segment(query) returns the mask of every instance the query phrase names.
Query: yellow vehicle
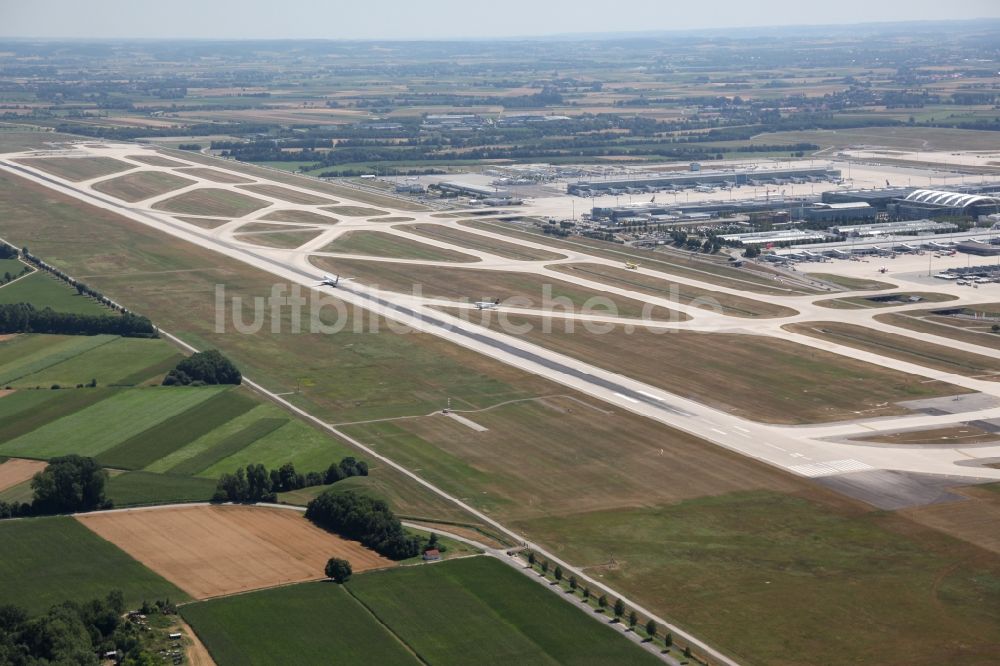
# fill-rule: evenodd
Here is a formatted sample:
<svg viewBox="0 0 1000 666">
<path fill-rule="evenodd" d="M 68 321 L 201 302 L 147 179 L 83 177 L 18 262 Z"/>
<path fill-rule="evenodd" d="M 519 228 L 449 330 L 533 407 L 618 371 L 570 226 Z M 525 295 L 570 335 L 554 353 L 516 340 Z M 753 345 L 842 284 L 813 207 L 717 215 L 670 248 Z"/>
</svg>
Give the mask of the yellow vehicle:
<svg viewBox="0 0 1000 666">
<path fill-rule="evenodd" d="M 636 270 L 640 267 L 637 263 L 631 262 L 625 262 L 625 265 L 626 269 L 631 270 Z"/>
</svg>

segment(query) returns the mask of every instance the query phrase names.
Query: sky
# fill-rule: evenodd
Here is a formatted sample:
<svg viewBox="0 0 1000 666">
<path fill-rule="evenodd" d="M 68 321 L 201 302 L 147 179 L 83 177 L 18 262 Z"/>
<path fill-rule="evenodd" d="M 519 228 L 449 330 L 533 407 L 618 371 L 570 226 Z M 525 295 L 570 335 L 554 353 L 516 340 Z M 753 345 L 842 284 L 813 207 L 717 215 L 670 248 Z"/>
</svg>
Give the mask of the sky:
<svg viewBox="0 0 1000 666">
<path fill-rule="evenodd" d="M 1000 3 L 996 0 L 741 0 L 601 0 L 378 0 L 371 2 L 331 0 L 171 0 L 0 0 L 0 37 L 264 39 L 268 38 L 361 39 L 452 39 L 717 28 L 954 19 L 1000 18 Z"/>
</svg>

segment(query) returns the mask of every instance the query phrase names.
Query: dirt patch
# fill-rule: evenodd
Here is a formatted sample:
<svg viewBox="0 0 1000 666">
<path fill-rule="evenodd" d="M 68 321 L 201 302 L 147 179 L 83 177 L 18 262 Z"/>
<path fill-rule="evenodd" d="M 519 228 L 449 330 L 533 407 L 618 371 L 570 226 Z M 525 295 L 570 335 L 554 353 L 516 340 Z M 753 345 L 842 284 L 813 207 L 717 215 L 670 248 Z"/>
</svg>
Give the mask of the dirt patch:
<svg viewBox="0 0 1000 666">
<path fill-rule="evenodd" d="M 1000 553 L 1000 530 L 995 529 L 1000 522 L 1000 502 L 988 491 L 970 488 L 961 490 L 967 500 L 910 509 L 902 512 L 909 518 L 917 522 L 996 553 Z"/>
<path fill-rule="evenodd" d="M 41 471 L 46 467 L 47 463 L 43 461 L 30 460 L 14 458 L 0 464 L 0 491 L 4 490 L 19 484 L 32 478 L 35 473 Z M 7 392 L 0 392 L 1 395 Z"/>
<path fill-rule="evenodd" d="M 14 338 L 17 334 L 13 333 L 11 334 L 0 334 L 0 342 L 3 342 Z"/>
<path fill-rule="evenodd" d="M 185 648 L 185 655 L 188 661 L 191 666 L 216 666 L 216 663 L 206 648 L 192 628 L 177 615 L 178 625 L 179 630 L 187 636 Z"/>
<path fill-rule="evenodd" d="M 349 560 L 355 572 L 387 567 L 395 564 L 353 541 L 347 541 L 314 526 L 301 513 L 279 509 L 228 505 L 224 506 L 195 506 L 87 514 L 77 517 L 83 524 L 198 599 L 323 578 L 323 570 L 328 558 L 337 556 Z"/>
</svg>

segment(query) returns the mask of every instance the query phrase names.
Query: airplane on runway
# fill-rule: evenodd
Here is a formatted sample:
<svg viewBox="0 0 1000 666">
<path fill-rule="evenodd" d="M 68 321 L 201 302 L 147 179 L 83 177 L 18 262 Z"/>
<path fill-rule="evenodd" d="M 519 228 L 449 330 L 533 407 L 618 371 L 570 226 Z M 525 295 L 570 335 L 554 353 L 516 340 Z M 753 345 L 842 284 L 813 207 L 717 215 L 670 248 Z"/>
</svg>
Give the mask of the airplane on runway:
<svg viewBox="0 0 1000 666">
<path fill-rule="evenodd" d="M 325 273 L 322 278 L 316 286 L 324 286 L 337 287 L 341 281 L 349 281 L 354 278 L 342 278 L 339 274 L 335 276 L 331 276 Z"/>
<path fill-rule="evenodd" d="M 495 309 L 500 303 L 500 298 L 496 298 L 495 300 L 489 301 L 479 301 L 474 303 L 475 307 L 480 310 Z"/>
<path fill-rule="evenodd" d="M 625 264 L 625 268 L 629 270 L 636 270 L 640 267 L 639 266 L 638 264 L 634 262 L 630 262 L 626 261 Z"/>
</svg>

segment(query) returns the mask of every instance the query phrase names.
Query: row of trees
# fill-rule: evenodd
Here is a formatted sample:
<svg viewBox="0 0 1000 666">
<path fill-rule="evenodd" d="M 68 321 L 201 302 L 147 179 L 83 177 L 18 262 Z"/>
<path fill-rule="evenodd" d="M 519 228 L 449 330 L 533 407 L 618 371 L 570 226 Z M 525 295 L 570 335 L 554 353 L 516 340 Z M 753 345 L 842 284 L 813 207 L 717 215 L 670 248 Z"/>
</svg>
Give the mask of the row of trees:
<svg viewBox="0 0 1000 666">
<path fill-rule="evenodd" d="M 610 604 L 614 622 L 627 621 L 630 631 L 636 631 L 639 623 L 639 617 L 635 610 L 630 611 L 626 619 L 625 614 L 627 609 L 623 600 L 619 598 L 611 605 L 606 594 L 602 594 L 596 600 L 597 609 L 601 612 L 606 612 Z M 566 582 L 568 588 L 567 592 L 574 595 L 579 593 L 584 602 L 591 604 L 592 593 L 587 585 L 581 585 L 575 575 L 570 575 Z M 529 568 L 537 569 L 544 578 L 549 576 L 550 566 L 549 562 L 539 560 L 533 552 L 529 552 L 527 557 Z M 644 627 L 648 642 L 656 641 L 659 630 L 657 623 L 653 619 L 648 619 Z M 553 584 L 562 585 L 565 575 L 561 565 L 556 565 L 552 572 Z M 664 644 L 667 649 L 671 648 L 674 644 L 672 633 L 668 632 L 664 638 Z M 683 652 L 684 656 L 688 658 L 692 657 L 690 647 L 686 647 Z"/>
<path fill-rule="evenodd" d="M 202 352 L 198 352 L 180 361 L 177 366 L 166 375 L 163 381 L 163 385 L 209 385 L 228 384 L 239 385 L 242 381 L 242 375 L 236 366 L 218 350 L 209 350 Z"/>
<path fill-rule="evenodd" d="M 158 331 L 148 318 L 127 312 L 119 315 L 104 314 L 91 315 L 85 314 L 57 312 L 48 307 L 40 310 L 30 303 L 16 303 L 12 304 L 0 304 L 0 333 L 23 333 L 27 332 L 72 335 L 84 335 L 111 334 L 125 337 L 148 338 L 158 338 Z"/>
<path fill-rule="evenodd" d="M 75 288 L 79 294 L 91 297 L 111 309 L 124 314 L 129 311 L 116 303 L 99 291 L 94 289 L 70 276 L 60 269 L 44 261 L 30 252 L 29 248 L 26 245 L 21 251 L 24 259 L 40 269 L 46 271 Z"/>
<path fill-rule="evenodd" d="M 293 463 L 289 462 L 276 469 L 269 470 L 262 464 L 250 465 L 245 468 L 241 467 L 233 474 L 223 474 L 219 481 L 212 501 L 221 502 L 272 502 L 276 500 L 276 493 L 297 490 L 302 488 L 333 483 L 352 476 L 367 476 L 369 469 L 367 463 L 349 456 L 330 465 L 326 472 L 311 472 L 303 474 L 296 471 Z"/>
<path fill-rule="evenodd" d="M 392 513 L 386 502 L 352 491 L 338 492 L 332 489 L 326 491 L 309 503 L 305 516 L 321 527 L 336 533 L 345 538 L 359 541 L 365 546 L 392 560 L 406 559 L 420 554 L 421 542 L 418 537 L 406 534 L 399 519 Z"/>
<path fill-rule="evenodd" d="M 51 458 L 44 470 L 35 474 L 31 481 L 33 502 L 20 504 L 0 502 L 0 518 L 59 514 L 112 508 L 112 503 L 105 495 L 105 486 L 109 475 L 94 459 L 75 455 Z"/>
</svg>

